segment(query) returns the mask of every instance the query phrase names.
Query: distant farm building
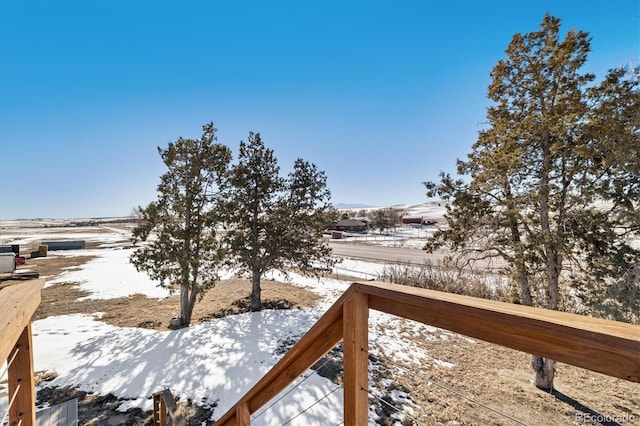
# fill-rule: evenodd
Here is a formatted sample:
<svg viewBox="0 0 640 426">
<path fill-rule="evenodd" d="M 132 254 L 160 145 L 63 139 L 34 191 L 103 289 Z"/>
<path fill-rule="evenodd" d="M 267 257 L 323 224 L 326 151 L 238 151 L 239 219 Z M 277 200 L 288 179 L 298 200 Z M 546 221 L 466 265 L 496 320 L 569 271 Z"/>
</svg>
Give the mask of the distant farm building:
<svg viewBox="0 0 640 426">
<path fill-rule="evenodd" d="M 79 240 L 77 241 L 43 241 L 41 244 L 47 246 L 48 251 L 65 250 L 74 250 L 85 249 L 85 240 Z"/>
<path fill-rule="evenodd" d="M 419 216 L 421 217 L 403 217 L 402 220 L 402 224 L 419 224 L 419 225 L 423 224 L 423 217 Z"/>
<path fill-rule="evenodd" d="M 367 223 L 361 220 L 351 219 L 341 219 L 334 225 L 333 229 L 337 231 L 345 231 L 360 232 L 367 231 L 368 227 Z"/>
<path fill-rule="evenodd" d="M 430 219 L 425 220 L 423 216 L 418 216 L 410 217 L 406 216 L 408 217 L 403 217 L 401 220 L 403 225 L 424 225 L 431 226 L 429 225 L 434 225 L 438 222 L 435 220 L 428 220 Z"/>
<path fill-rule="evenodd" d="M 10 245 L 0 245 L 0 253 L 13 253 L 17 256 L 19 256 L 20 252 L 20 246 L 16 244 L 12 244 Z"/>
</svg>

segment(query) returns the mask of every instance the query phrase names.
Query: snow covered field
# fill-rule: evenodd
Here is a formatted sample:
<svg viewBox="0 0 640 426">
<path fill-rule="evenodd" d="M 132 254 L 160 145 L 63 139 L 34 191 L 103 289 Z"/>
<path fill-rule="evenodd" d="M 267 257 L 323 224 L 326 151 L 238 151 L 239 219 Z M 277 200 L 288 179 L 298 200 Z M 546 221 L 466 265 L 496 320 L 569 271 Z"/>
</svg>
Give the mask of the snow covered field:
<svg viewBox="0 0 640 426">
<path fill-rule="evenodd" d="M 100 312 L 89 315 L 70 315 L 50 317 L 33 323 L 34 362 L 36 371 L 48 370 L 57 372 L 58 377 L 45 386 L 73 386 L 85 391 L 103 394 L 111 393 L 126 401 L 119 407 L 123 410 L 133 407 L 151 410 L 153 392 L 168 388 L 180 398 L 193 400 L 196 404 L 215 407 L 212 420 L 221 416 L 280 359 L 283 351 L 277 350 L 298 340 L 342 293 L 349 285 L 350 281 L 308 278 L 292 273 L 288 278 L 276 271 L 267 277 L 304 287 L 320 295 L 322 300 L 316 307 L 302 310 L 273 310 L 229 316 L 175 331 L 159 331 L 135 328 L 120 328 L 100 322 Z M 50 256 L 92 255 L 97 257 L 79 267 L 51 278 L 46 286 L 75 281 L 94 298 L 114 298 L 139 293 L 156 298 L 166 297 L 169 293 L 160 289 L 145 275 L 137 272 L 128 260 L 133 249 L 114 243 L 123 239 L 122 230 L 102 228 L 100 233 L 55 232 L 57 238 L 82 239 L 86 235 L 106 244 L 103 248 L 65 252 L 51 252 Z M 342 420 L 342 389 L 331 381 L 310 370 L 295 383 L 296 389 L 280 400 L 255 414 L 254 424 L 263 425 L 311 425 L 341 424 Z M 452 368 L 448 362 L 434 359 L 409 342 L 418 334 L 424 339 L 446 339 L 447 332 L 431 335 L 436 329 L 371 311 L 370 322 L 371 353 L 393 360 L 409 360 L 415 363 L 436 368 Z M 344 260 L 335 272 L 357 271 L 364 277 L 372 277 L 380 273 L 384 265 L 360 261 Z M 31 231 L 28 236 L 18 235 L 11 242 L 31 242 L 47 238 L 47 232 L 40 233 Z M 402 393 L 395 391 L 390 396 L 410 412 L 410 404 Z M 380 397 L 389 393 L 372 382 L 371 393 Z M 369 422 L 375 424 L 376 414 L 372 411 Z"/>
</svg>

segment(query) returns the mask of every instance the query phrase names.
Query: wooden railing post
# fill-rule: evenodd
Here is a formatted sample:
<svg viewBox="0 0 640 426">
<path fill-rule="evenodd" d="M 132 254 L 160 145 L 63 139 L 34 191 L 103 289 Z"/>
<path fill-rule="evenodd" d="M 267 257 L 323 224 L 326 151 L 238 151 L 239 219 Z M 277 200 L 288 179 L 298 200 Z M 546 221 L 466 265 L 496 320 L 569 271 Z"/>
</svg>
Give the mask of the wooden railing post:
<svg viewBox="0 0 640 426">
<path fill-rule="evenodd" d="M 35 426 L 35 388 L 33 366 L 31 324 L 27 323 L 16 343 L 16 347 L 18 351 L 13 362 L 9 365 L 8 372 L 8 381 L 9 397 L 14 399 L 9 411 L 9 425 Z"/>
<path fill-rule="evenodd" d="M 356 292 L 345 304 L 343 310 L 343 330 L 344 340 L 343 345 L 344 395 L 344 426 L 358 426 L 367 425 L 368 409 L 368 297 L 365 293 Z"/>
<path fill-rule="evenodd" d="M 175 398 L 168 388 L 153 394 L 153 407 L 154 425 L 166 426 L 170 417 L 173 426 L 186 426 L 187 424 L 178 407 Z"/>
<path fill-rule="evenodd" d="M 153 395 L 153 404 L 154 422 L 154 426 L 167 426 L 167 408 L 164 400 L 162 396 L 162 392 L 158 392 Z"/>
</svg>

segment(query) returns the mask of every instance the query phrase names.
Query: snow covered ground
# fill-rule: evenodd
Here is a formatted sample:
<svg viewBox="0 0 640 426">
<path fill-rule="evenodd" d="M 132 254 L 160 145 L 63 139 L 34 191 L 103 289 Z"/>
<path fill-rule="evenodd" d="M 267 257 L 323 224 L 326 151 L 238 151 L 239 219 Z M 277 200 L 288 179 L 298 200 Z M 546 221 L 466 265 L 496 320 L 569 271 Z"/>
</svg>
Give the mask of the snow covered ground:
<svg viewBox="0 0 640 426">
<path fill-rule="evenodd" d="M 75 386 L 82 390 L 102 394 L 112 393 L 125 401 L 120 408 L 124 410 L 135 406 L 149 411 L 152 406 L 151 394 L 167 387 L 176 395 L 204 406 L 215 406 L 212 419 L 220 417 L 276 363 L 283 354 L 277 349 L 301 337 L 349 285 L 350 281 L 308 278 L 293 273 L 287 277 L 276 271 L 270 277 L 304 287 L 321 295 L 322 301 L 311 309 L 266 311 L 229 316 L 175 331 L 161 331 L 110 326 L 100 321 L 100 313 L 50 317 L 33 323 L 34 362 L 36 371 L 47 370 L 56 371 L 59 376 L 45 386 Z M 64 272 L 47 283 L 76 282 L 94 298 L 115 298 L 139 292 L 155 298 L 168 296 L 166 291 L 157 288 L 147 276 L 138 272 L 127 260 L 133 249 L 113 244 L 123 238 L 121 230 L 103 229 L 101 233 L 90 235 L 109 244 L 99 249 L 50 253 L 54 256 L 92 255 L 97 257 L 78 269 Z M 296 389 L 279 400 L 279 396 L 253 417 L 253 424 L 264 425 L 317 425 L 342 424 L 342 388 L 310 370 L 293 385 Z M 446 339 L 447 332 L 434 334 L 434 328 L 371 311 L 370 320 L 370 344 L 372 353 L 390 360 L 404 360 L 435 368 L 452 368 L 446 361 L 431 359 L 427 353 L 411 343 L 411 338 Z M 336 269 L 337 273 L 373 278 L 381 271 L 384 265 L 346 259 Z M 380 397 L 387 394 L 410 412 L 410 403 L 401 392 L 388 393 L 372 383 L 371 393 Z M 36 241 L 44 236 L 32 231 L 28 236 L 20 235 L 21 240 Z M 376 415 L 372 411 L 369 422 L 375 424 Z M 72 232 L 73 238 L 81 239 Z"/>
<path fill-rule="evenodd" d="M 358 243 L 370 245 L 389 247 L 401 247 L 422 249 L 428 240 L 438 228 L 437 226 L 427 226 L 419 227 L 401 226 L 380 232 L 375 230 L 367 233 L 354 233 L 344 232 L 345 238 L 341 239 L 332 240 L 333 243 Z"/>
</svg>

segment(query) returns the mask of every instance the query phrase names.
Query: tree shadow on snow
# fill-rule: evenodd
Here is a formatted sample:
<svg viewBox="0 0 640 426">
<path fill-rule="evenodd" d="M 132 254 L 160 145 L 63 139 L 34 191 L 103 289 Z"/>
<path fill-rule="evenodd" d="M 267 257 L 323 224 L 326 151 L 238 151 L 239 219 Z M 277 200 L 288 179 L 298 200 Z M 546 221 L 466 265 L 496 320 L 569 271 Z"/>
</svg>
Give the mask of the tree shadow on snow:
<svg viewBox="0 0 640 426">
<path fill-rule="evenodd" d="M 130 328 L 118 328 L 80 343 L 70 352 L 78 366 L 54 380 L 50 386 L 78 385 L 81 390 L 101 394 L 112 393 L 120 398 L 131 399 L 150 407 L 153 393 L 169 387 L 176 396 L 190 396 L 195 404 L 215 406 L 214 417 L 218 418 L 245 394 L 281 357 L 275 353 L 282 336 L 306 332 L 310 325 L 309 320 L 298 310 L 263 311 L 231 316 L 172 331 L 159 331 Z M 287 414 L 293 411 L 302 412 L 308 400 L 322 397 L 321 393 L 332 386 L 328 380 L 322 378 L 326 383 L 316 383 L 301 390 L 301 395 L 286 400 Z M 307 417 L 307 422 L 322 424 L 322 417 L 309 413 L 314 419 Z"/>
</svg>

